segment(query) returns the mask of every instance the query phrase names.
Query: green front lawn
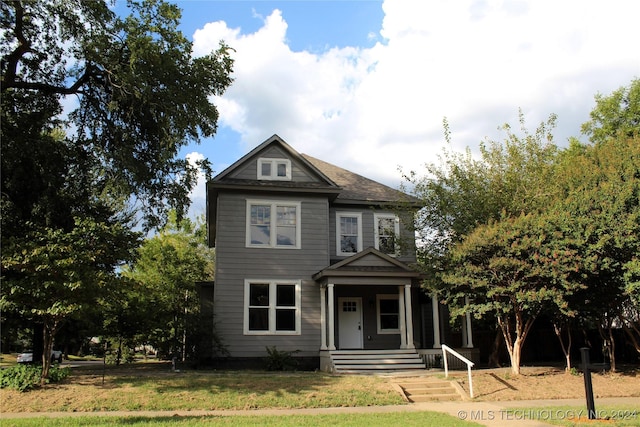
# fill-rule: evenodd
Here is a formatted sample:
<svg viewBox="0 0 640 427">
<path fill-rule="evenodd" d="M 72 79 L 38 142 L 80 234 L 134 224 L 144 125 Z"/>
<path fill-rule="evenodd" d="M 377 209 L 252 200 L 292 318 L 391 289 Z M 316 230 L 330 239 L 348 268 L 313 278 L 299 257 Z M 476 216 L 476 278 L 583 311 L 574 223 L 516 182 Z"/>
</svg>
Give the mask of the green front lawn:
<svg viewBox="0 0 640 427">
<path fill-rule="evenodd" d="M 97 417 L 85 416 L 81 417 L 55 418 L 3 419 L 2 427 L 39 427 L 43 425 L 61 427 L 75 427 L 84 426 L 95 427 L 125 425 L 139 427 L 191 427 L 207 425 L 236 426 L 253 426 L 258 427 L 267 426 L 288 427 L 311 426 L 364 426 L 368 427 L 379 426 L 414 426 L 465 427 L 480 426 L 479 424 L 462 421 L 449 415 L 433 412 L 397 412 L 393 413 L 360 414 L 318 415 L 247 416 L 169 417 Z"/>
</svg>

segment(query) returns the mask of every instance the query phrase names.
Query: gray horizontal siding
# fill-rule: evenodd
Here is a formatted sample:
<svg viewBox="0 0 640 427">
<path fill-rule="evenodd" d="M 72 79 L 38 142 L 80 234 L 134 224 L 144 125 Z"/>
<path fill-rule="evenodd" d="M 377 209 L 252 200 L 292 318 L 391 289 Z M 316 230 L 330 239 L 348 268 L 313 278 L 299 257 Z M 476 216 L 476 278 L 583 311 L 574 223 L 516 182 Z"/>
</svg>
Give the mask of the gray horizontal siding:
<svg viewBox="0 0 640 427">
<path fill-rule="evenodd" d="M 215 314 L 216 327 L 232 357 L 262 357 L 266 355 L 265 346 L 275 346 L 280 350 L 301 350 L 300 356 L 317 356 L 320 345 L 320 293 L 318 285 L 311 279 L 312 275 L 328 265 L 329 261 L 328 242 L 328 203 L 326 199 L 310 197 L 292 199 L 272 198 L 261 195 L 219 193 L 218 226 L 216 255 Z M 301 280 L 301 334 L 294 336 L 243 336 L 244 296 L 244 279 L 268 279 Z M 255 199 L 297 201 L 301 202 L 301 249 L 249 248 L 245 247 L 246 219 L 246 199 Z"/>
<path fill-rule="evenodd" d="M 346 258 L 337 255 L 336 244 L 336 212 L 345 212 L 362 213 L 363 250 L 369 247 L 375 247 L 374 213 L 392 214 L 396 214 L 395 212 L 383 210 L 375 210 L 371 207 L 337 208 L 331 206 L 329 216 L 329 244 L 331 254 L 331 258 Z M 413 220 L 410 215 L 400 215 L 400 228 L 401 240 L 404 242 L 402 254 L 397 259 L 403 262 L 411 263 L 416 261 L 415 248 L 415 235 L 411 228 L 403 225 Z"/>
</svg>

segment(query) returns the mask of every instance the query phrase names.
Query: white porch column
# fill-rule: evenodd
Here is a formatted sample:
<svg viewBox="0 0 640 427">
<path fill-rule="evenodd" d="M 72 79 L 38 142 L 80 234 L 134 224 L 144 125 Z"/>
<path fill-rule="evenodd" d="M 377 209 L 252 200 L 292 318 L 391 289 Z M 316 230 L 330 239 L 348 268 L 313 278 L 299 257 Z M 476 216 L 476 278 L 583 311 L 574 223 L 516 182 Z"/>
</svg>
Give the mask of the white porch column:
<svg viewBox="0 0 640 427">
<path fill-rule="evenodd" d="M 334 314 L 335 310 L 334 289 L 334 284 L 328 284 L 328 313 L 329 337 L 328 344 L 329 342 L 328 350 L 336 350 L 335 343 L 335 325 Z"/>
<path fill-rule="evenodd" d="M 406 314 L 407 344 L 407 348 L 411 349 L 415 348 L 413 336 L 413 326 L 412 313 L 411 290 L 411 285 L 404 285 L 404 290 L 405 306 Z"/>
<path fill-rule="evenodd" d="M 464 347 L 469 348 L 473 348 L 472 328 L 471 323 L 471 317 L 470 313 L 465 313 L 464 326 L 465 326 L 466 334 L 466 338 Z M 465 302 L 468 306 L 469 301 L 468 297 L 465 297 Z"/>
<path fill-rule="evenodd" d="M 321 315 L 321 345 L 320 350 L 327 350 L 327 338 L 326 305 L 326 286 L 322 285 L 320 288 Z"/>
<path fill-rule="evenodd" d="M 400 349 L 407 349 L 406 327 L 405 314 L 405 291 L 404 286 L 399 286 L 399 299 L 398 297 L 399 306 L 400 336 L 401 340 Z"/>
<path fill-rule="evenodd" d="M 433 327 L 434 341 L 433 348 L 441 348 L 440 326 L 439 309 L 439 304 L 437 296 L 434 294 L 432 294 L 432 309 Z"/>
</svg>

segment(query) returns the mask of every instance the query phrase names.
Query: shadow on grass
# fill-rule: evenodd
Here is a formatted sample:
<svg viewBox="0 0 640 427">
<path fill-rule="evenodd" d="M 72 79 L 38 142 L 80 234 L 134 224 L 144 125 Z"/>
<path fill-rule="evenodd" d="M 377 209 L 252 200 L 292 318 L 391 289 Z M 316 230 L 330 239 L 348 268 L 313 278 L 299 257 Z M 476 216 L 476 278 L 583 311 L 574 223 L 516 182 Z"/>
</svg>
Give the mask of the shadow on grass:
<svg viewBox="0 0 640 427">
<path fill-rule="evenodd" d="M 512 390 L 517 391 L 517 388 L 512 385 L 505 380 L 501 378 L 494 373 L 490 373 L 489 375 L 496 380 L 507 387 L 508 388 Z"/>
<path fill-rule="evenodd" d="M 202 392 L 210 394 L 229 392 L 236 394 L 262 394 L 269 393 L 275 397 L 318 390 L 340 383 L 341 377 L 321 372 L 301 371 L 286 372 L 252 371 L 248 370 L 236 371 L 218 370 L 214 371 L 200 370 L 181 370 L 177 372 L 172 371 L 170 363 L 153 362 L 155 363 L 136 363 L 117 366 L 111 365 L 97 365 L 74 368 L 72 381 L 82 383 L 85 377 L 87 382 L 104 389 L 118 388 L 126 385 L 151 391 L 159 394 L 187 392 Z M 103 384 L 101 380 L 104 373 L 105 379 Z"/>
<path fill-rule="evenodd" d="M 145 416 L 118 417 L 116 421 L 118 425 L 152 425 L 183 424 L 191 421 L 198 424 L 201 423 L 212 423 L 223 418 L 222 416 L 176 416 L 143 417 Z"/>
</svg>

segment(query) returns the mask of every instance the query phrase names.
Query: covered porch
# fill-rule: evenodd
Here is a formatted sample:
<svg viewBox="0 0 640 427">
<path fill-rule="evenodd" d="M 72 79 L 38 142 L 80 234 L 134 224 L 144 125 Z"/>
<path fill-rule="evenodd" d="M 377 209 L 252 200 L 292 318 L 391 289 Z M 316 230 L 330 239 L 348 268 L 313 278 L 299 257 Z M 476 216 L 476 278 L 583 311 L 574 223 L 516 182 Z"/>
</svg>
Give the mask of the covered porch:
<svg viewBox="0 0 640 427">
<path fill-rule="evenodd" d="M 420 288 L 420 273 L 401 262 L 373 248 L 370 248 L 332 265 L 315 274 L 313 278 L 319 285 L 321 311 L 320 326 L 320 348 L 321 370 L 335 370 L 336 361 L 350 355 L 355 359 L 361 359 L 358 363 L 376 365 L 385 364 L 390 366 L 379 368 L 418 369 L 438 366 L 441 356 L 440 348 L 445 330 L 441 313 L 442 309 L 435 296 L 427 297 Z M 470 317 L 462 321 L 462 348 L 469 349 L 473 347 Z"/>
</svg>

